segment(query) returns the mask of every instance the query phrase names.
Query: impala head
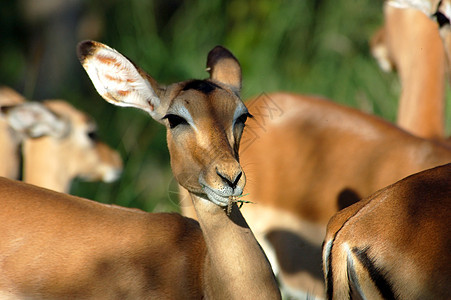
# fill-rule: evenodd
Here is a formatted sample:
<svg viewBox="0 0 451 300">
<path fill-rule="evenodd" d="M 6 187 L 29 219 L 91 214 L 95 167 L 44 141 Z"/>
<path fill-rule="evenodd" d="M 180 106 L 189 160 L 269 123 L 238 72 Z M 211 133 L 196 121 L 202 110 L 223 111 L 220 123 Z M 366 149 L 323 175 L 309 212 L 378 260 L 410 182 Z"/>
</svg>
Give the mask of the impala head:
<svg viewBox="0 0 451 300">
<path fill-rule="evenodd" d="M 190 192 L 221 206 L 227 206 L 230 196 L 237 196 L 242 193 L 245 183 L 245 177 L 238 160 L 238 148 L 245 122 L 249 114 L 239 95 L 241 87 L 241 69 L 239 63 L 229 51 L 219 46 L 210 51 L 207 62 L 207 69 L 210 73 L 210 78 L 203 80 L 191 80 L 163 86 L 117 51 L 97 42 L 85 41 L 78 45 L 78 56 L 99 94 L 106 100 L 114 105 L 135 107 L 145 111 L 154 119 L 167 127 L 167 137 L 173 173 L 179 183 Z"/>
<path fill-rule="evenodd" d="M 451 73 L 451 26 L 450 22 L 451 18 L 451 0 L 390 0 L 386 2 L 389 6 L 396 8 L 405 9 L 415 9 L 423 12 L 426 16 L 430 18 L 436 22 L 444 45 L 447 58 L 447 71 Z M 378 60 L 380 58 L 376 55 L 375 55 Z"/>
<path fill-rule="evenodd" d="M 68 103 L 60 100 L 50 100 L 43 103 L 35 102 L 27 102 L 22 104 L 2 107 L 2 112 L 10 126 L 24 139 L 24 153 L 26 167 L 28 162 L 36 166 L 45 165 L 47 170 L 51 170 L 57 176 L 71 179 L 78 177 L 91 181 L 98 180 L 109 182 L 116 180 L 122 169 L 122 162 L 118 153 L 97 139 L 95 122 L 91 118 Z M 44 172 L 36 172 L 25 167 L 25 176 L 32 172 L 39 176 L 43 176 Z"/>
</svg>

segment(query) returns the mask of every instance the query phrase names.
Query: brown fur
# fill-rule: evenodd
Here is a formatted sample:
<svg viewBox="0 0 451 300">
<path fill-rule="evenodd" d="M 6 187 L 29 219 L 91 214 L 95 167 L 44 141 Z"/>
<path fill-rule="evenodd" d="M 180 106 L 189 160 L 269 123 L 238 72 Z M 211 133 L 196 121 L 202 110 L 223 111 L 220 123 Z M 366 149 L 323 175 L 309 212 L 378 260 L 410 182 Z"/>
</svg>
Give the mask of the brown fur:
<svg viewBox="0 0 451 300">
<path fill-rule="evenodd" d="M 400 9 L 385 4 L 384 11 L 385 23 L 383 28 L 374 35 L 371 45 L 373 53 L 382 65 L 389 63 L 398 71 L 401 81 L 402 91 L 398 111 L 397 124 L 402 128 L 418 136 L 441 140 L 445 138 L 445 93 L 447 57 L 446 53 L 449 51 L 446 40 L 448 35 L 444 34 L 442 41 L 437 23 L 421 11 L 414 9 Z M 432 3 L 433 8 L 436 9 L 436 3 Z M 449 28 L 442 31 L 449 32 Z"/>
<path fill-rule="evenodd" d="M 248 181 L 244 194 L 250 194 L 244 198 L 257 204 L 245 204 L 241 210 L 268 255 L 274 249 L 281 265 L 279 272 L 281 283 L 291 289 L 306 291 L 311 294 L 321 296 L 324 290 L 320 262 L 310 267 L 306 262 L 319 262 L 321 258 L 321 246 L 329 219 L 340 209 L 408 175 L 451 161 L 451 151 L 444 145 L 416 137 L 379 118 L 342 106 L 321 98 L 284 93 L 273 93 L 260 97 L 247 104 L 254 117 L 248 121 L 244 132 L 240 157 Z M 192 207 L 188 202 L 188 197 L 182 192 L 181 198 L 183 214 L 193 216 Z M 270 108 L 274 111 L 271 118 L 268 112 Z M 305 258 L 299 258 L 301 252 Z"/>
<path fill-rule="evenodd" d="M 326 280 L 332 284 L 328 286 L 328 294 L 332 299 L 348 299 L 348 286 L 360 285 L 363 293 L 367 299 L 376 299 L 382 296 L 375 288 L 374 280 L 369 278 L 367 267 L 358 273 L 358 283 L 348 282 L 349 266 L 349 259 L 353 259 L 357 269 L 362 267 L 355 257 L 349 258 L 347 252 L 351 249 L 366 249 L 375 266 L 391 288 L 396 298 L 401 299 L 448 299 L 451 295 L 449 281 L 451 277 L 449 249 L 451 245 L 451 184 L 451 164 L 446 165 L 415 174 L 387 187 L 368 198 L 336 214 L 329 222 L 324 250 L 330 258 L 324 262 Z"/>
<path fill-rule="evenodd" d="M 176 214 L 153 214 L 106 205 L 75 197 L 54 192 L 33 186 L 0 178 L 0 192 L 2 205 L 0 211 L 1 220 L 7 220 L 0 227 L 0 263 L 2 270 L 0 277 L 0 297 L 22 299 L 53 299 L 61 298 L 72 299 L 198 299 L 202 297 L 202 282 L 201 277 L 206 249 L 201 230 L 197 222 Z"/>
<path fill-rule="evenodd" d="M 198 228 L 187 229 L 183 239 L 171 232 L 157 230 L 155 242 L 142 235 L 132 238 L 147 243 L 145 249 L 130 247 L 126 256 L 135 255 L 143 250 L 159 249 L 159 237 L 167 244 L 167 240 L 180 239 L 180 249 L 170 244 L 161 253 L 172 252 L 182 265 L 171 265 L 157 272 L 146 273 L 153 281 L 146 286 L 150 299 L 155 292 L 163 295 L 171 293 L 162 298 L 179 298 L 187 290 L 192 290 L 193 295 L 200 295 L 208 299 L 280 299 L 280 294 L 268 261 L 236 205 L 233 205 L 231 214 L 227 215 L 222 207 L 214 203 L 212 199 L 230 199 L 230 196 L 241 193 L 245 183 L 245 178 L 238 160 L 238 149 L 244 124 L 236 121 L 237 113 L 247 116 L 247 110 L 238 96 L 237 83 L 241 86 L 241 70 L 238 62 L 229 51 L 221 47 L 216 47 L 208 56 L 212 75 L 203 82 L 213 87 L 207 94 L 200 89 L 185 88 L 193 81 L 178 82 L 167 86 L 160 85 L 150 76 L 122 56 L 107 46 L 96 42 L 88 41 L 79 44 L 78 53 L 81 62 L 91 77 L 95 86 L 106 100 L 116 104 L 141 108 L 167 127 L 167 137 L 173 174 L 179 183 L 189 190 L 189 195 L 195 208 L 202 235 L 201 241 L 194 238 L 198 235 Z M 104 75 L 109 74 L 110 66 L 95 59 L 98 54 L 113 58 L 120 63 L 119 69 L 123 72 L 121 89 L 129 91 L 134 97 L 130 98 L 126 95 L 117 95 L 118 85 Z M 159 255 L 149 253 L 148 258 L 139 263 L 149 269 L 166 264 L 166 260 Z M 157 221 L 168 230 L 172 231 L 173 223 L 165 224 L 167 216 Z M 224 68 L 232 71 L 233 77 L 224 78 L 217 74 L 223 74 Z M 184 121 L 179 125 L 170 126 L 174 116 Z M 132 283 L 127 287 L 133 291 L 139 291 L 139 286 Z M 136 272 L 134 265 L 126 267 L 129 272 Z M 137 88 L 129 83 L 135 80 L 137 84 L 144 83 Z M 188 280 L 187 284 L 178 285 L 179 279 Z M 184 251 L 195 252 L 196 259 Z M 111 101 L 111 93 L 116 94 L 117 98 Z M 147 106 L 155 106 L 150 111 Z M 114 283 L 112 287 L 117 287 L 119 283 Z M 195 235 L 192 240 L 188 235 Z M 215 59 L 210 59 L 214 53 Z M 103 244 L 100 238 L 99 245 Z M 186 298 L 189 294 L 180 298 Z"/>
<path fill-rule="evenodd" d="M 71 181 L 78 176 L 88 180 L 112 180 L 117 177 L 122 169 L 122 162 L 118 153 L 110 148 L 105 144 L 97 140 L 92 140 L 88 137 L 88 133 L 95 133 L 95 122 L 87 115 L 63 100 L 48 100 L 43 102 L 48 113 L 53 115 L 56 120 L 61 120 L 66 124 L 64 134 L 54 134 L 51 129 L 42 136 L 30 136 L 27 127 L 13 129 L 7 118 L 16 108 L 20 108 L 22 103 L 38 105 L 38 102 L 26 102 L 25 98 L 10 88 L 2 87 L 0 91 L 0 106 L 4 106 L 0 118 L 0 133 L 1 145 L 0 150 L 4 152 L 4 168 L 8 167 L 10 171 L 0 171 L 1 176 L 16 179 L 19 172 L 20 159 L 19 154 L 19 144 L 23 144 L 22 153 L 24 162 L 23 181 L 62 192 L 69 192 Z M 52 124 L 45 123 L 51 121 L 41 116 L 37 116 L 34 122 L 52 128 Z M 25 123 L 29 122 L 21 120 Z"/>
<path fill-rule="evenodd" d="M 130 209 L 96 203 L 91 201 L 0 178 L 0 216 L 5 222 L 0 223 L 0 298 L 43 299 L 71 298 L 98 299 L 280 299 L 280 294 L 268 261 L 239 210 L 235 204 L 229 217 L 223 208 L 211 202 L 209 191 L 215 191 L 216 195 L 230 187 L 242 191 L 246 177 L 237 175 L 241 170 L 236 151 L 244 124 L 231 124 L 237 108 L 246 109 L 235 93 L 224 83 L 214 82 L 222 87 L 207 95 L 194 90 L 182 92 L 185 82 L 171 85 L 158 91 L 161 98 L 151 100 L 157 105 L 155 118 L 166 125 L 168 130 L 168 142 L 173 172 L 178 181 L 189 189 L 199 222 L 174 214 L 152 214 Z M 126 76 L 136 77 L 136 73 L 127 73 L 131 64 L 110 48 L 99 43 L 87 41 L 79 45 L 79 57 L 85 68 L 94 68 L 104 81 L 105 63 L 94 59 L 98 50 L 118 60 Z M 190 125 L 184 123 L 178 128 L 171 128 L 168 115 L 181 114 L 188 111 L 193 118 Z M 145 103 L 137 90 L 127 89 L 137 97 L 132 99 L 117 98 L 117 102 L 139 106 Z M 219 52 L 229 59 L 233 56 L 223 47 Z M 237 62 L 229 61 L 228 67 L 240 67 Z M 199 180 L 194 180 L 182 173 L 194 175 Z M 113 84 L 107 92 L 116 92 Z M 176 105 L 188 105 L 178 110 Z"/>
<path fill-rule="evenodd" d="M 36 139 L 30 138 L 25 140 L 23 145 L 24 165 L 24 181 L 28 183 L 40 186 L 62 192 L 69 192 L 71 182 L 76 177 L 80 177 L 90 181 L 99 180 L 103 180 L 111 172 L 115 172 L 119 173 L 122 169 L 122 162 L 119 153 L 109 147 L 101 141 L 92 140 L 88 137 L 88 133 L 96 130 L 94 121 L 84 113 L 76 109 L 71 105 L 64 101 L 56 100 L 49 100 L 43 103 L 52 111 L 69 122 L 69 131 L 63 138 L 58 138 L 51 136 L 46 136 Z"/>
</svg>

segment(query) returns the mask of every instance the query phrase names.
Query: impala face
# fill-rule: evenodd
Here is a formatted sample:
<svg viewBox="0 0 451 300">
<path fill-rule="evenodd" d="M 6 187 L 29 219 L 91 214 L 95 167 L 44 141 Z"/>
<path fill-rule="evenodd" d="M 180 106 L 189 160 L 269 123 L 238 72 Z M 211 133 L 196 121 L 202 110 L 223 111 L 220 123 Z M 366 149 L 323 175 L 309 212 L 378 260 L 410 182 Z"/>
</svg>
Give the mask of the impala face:
<svg viewBox="0 0 451 300">
<path fill-rule="evenodd" d="M 122 161 L 119 154 L 100 141 L 97 135 L 97 126 L 94 120 L 89 116 L 73 107 L 64 101 L 52 100 L 44 103 L 55 115 L 66 122 L 65 129 L 61 130 L 61 137 L 49 137 L 47 142 L 56 145 L 61 153 L 70 153 L 71 157 L 66 160 L 66 169 L 75 177 L 77 176 L 85 180 L 92 181 L 100 180 L 106 182 L 112 182 L 118 179 L 122 171 Z"/>
<path fill-rule="evenodd" d="M 216 83 L 208 80 L 195 80 L 169 87 L 178 95 L 172 101 L 163 119 L 167 129 L 168 146 L 171 154 L 171 165 L 177 181 L 188 190 L 197 194 L 204 194 L 217 205 L 226 206 L 229 200 L 229 196 L 237 196 L 242 194 L 245 183 L 245 177 L 238 161 L 238 148 L 245 122 L 248 116 L 248 111 L 237 95 Z"/>
<path fill-rule="evenodd" d="M 23 145 L 24 161 L 24 181 L 59 191 L 69 191 L 62 188 L 74 178 L 78 177 L 91 181 L 100 180 L 107 182 L 112 182 L 118 178 L 122 170 L 122 161 L 118 153 L 110 148 L 105 144 L 98 140 L 96 133 L 96 124 L 89 116 L 75 108 L 67 102 L 60 100 L 48 100 L 42 103 L 38 102 L 28 102 L 1 108 L 7 122 L 17 135 L 24 139 Z"/>
<path fill-rule="evenodd" d="M 85 41 L 78 45 L 79 58 L 100 95 L 109 102 L 121 106 L 132 106 L 148 112 L 154 119 L 167 127 L 167 137 L 173 173 L 178 182 L 189 191 L 218 205 L 225 206 L 230 202 L 229 197 L 241 195 L 245 184 L 245 176 L 239 163 L 238 154 L 239 144 L 246 120 L 249 115 L 247 109 L 239 97 L 241 86 L 241 70 L 238 62 L 228 50 L 218 46 L 209 52 L 207 66 L 211 76 L 205 80 L 191 80 L 170 85 L 166 87 L 158 84 L 154 79 L 115 50 L 97 42 Z"/>
</svg>

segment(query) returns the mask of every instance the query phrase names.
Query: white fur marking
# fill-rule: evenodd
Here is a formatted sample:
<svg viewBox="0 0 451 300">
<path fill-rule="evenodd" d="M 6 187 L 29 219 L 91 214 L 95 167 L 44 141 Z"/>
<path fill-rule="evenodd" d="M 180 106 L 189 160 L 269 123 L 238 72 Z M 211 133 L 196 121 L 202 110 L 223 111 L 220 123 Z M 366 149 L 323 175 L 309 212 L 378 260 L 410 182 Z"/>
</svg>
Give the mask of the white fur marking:
<svg viewBox="0 0 451 300">
<path fill-rule="evenodd" d="M 331 253 L 333 241 L 331 240 L 329 240 L 326 244 L 325 242 L 323 253 L 323 262 L 325 275 L 327 278 L 329 267 L 329 258 Z"/>
</svg>

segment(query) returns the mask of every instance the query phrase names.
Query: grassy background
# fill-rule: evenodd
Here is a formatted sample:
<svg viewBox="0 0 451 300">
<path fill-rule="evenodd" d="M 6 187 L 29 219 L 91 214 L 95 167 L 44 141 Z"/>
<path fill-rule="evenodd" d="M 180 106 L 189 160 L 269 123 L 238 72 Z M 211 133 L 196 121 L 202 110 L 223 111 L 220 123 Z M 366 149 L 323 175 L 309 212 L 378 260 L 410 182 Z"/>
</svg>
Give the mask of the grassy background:
<svg viewBox="0 0 451 300">
<path fill-rule="evenodd" d="M 368 40 L 382 22 L 382 1 L 326 0 L 305 1 L 291 0 L 253 0 L 249 1 L 229 0 L 174 0 L 84 1 L 61 1 L 69 4 L 50 12 L 42 12 L 45 1 L 33 1 L 42 4 L 37 8 L 29 7 L 33 0 L 3 3 L 0 15 L 2 42 L 0 46 L 0 84 L 9 85 L 33 100 L 53 98 L 65 99 L 94 117 L 99 124 L 99 136 L 122 154 L 125 166 L 123 177 L 114 184 L 75 182 L 71 193 L 100 201 L 141 208 L 150 211 L 177 210 L 176 187 L 169 168 L 169 158 L 166 146 L 164 128 L 140 111 L 115 107 L 101 100 L 75 57 L 76 43 L 84 39 L 96 39 L 115 48 L 136 62 L 160 82 L 167 83 L 194 78 L 204 78 L 208 75 L 204 70 L 208 51 L 219 43 L 230 49 L 240 61 L 243 69 L 243 99 L 265 92 L 284 90 L 308 94 L 320 94 L 339 102 L 383 117 L 390 121 L 394 120 L 400 87 L 396 75 L 381 72 L 369 52 Z"/>
</svg>

